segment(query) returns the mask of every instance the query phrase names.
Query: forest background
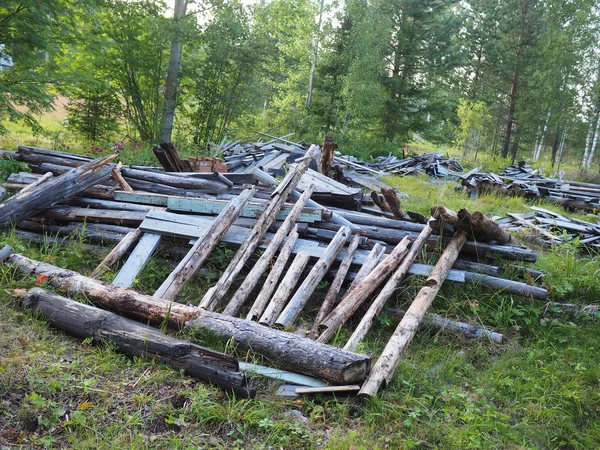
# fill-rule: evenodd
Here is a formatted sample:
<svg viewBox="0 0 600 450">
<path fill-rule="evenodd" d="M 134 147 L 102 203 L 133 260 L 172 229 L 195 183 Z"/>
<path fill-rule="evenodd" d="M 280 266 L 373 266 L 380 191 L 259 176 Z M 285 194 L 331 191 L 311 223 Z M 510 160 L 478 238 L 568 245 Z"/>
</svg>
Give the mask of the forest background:
<svg viewBox="0 0 600 450">
<path fill-rule="evenodd" d="M 95 153 L 171 140 L 184 153 L 197 153 L 225 138 L 256 139 L 255 130 L 280 135 L 295 132 L 295 138 L 318 143 L 329 133 L 338 140 L 344 152 L 365 158 L 396 151 L 414 139 L 458 148 L 467 158 L 488 155 L 517 159 L 527 158 L 557 166 L 567 160 L 585 171 L 598 166 L 598 141 L 600 113 L 600 10 L 594 0 L 502 0 L 445 1 L 441 0 L 281 0 L 249 2 L 234 0 L 164 2 L 157 0 L 6 0 L 0 8 L 0 133 L 17 130 L 24 125 L 51 138 L 55 147 L 77 145 Z M 66 119 L 43 129 L 42 113 L 56 107 L 57 96 L 66 104 Z"/>
</svg>

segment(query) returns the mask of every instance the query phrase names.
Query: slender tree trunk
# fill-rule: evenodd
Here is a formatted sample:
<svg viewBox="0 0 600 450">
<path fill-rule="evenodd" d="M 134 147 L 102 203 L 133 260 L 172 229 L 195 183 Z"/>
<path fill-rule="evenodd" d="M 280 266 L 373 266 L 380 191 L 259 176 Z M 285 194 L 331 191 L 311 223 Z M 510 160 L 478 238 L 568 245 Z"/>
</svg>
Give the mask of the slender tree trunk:
<svg viewBox="0 0 600 450">
<path fill-rule="evenodd" d="M 511 165 L 515 163 L 516 158 L 518 151 L 518 147 L 520 134 L 519 130 L 515 127 L 515 131 L 514 135 L 513 144 L 511 152 Z"/>
<path fill-rule="evenodd" d="M 314 40 L 314 44 L 311 69 L 309 80 L 308 92 L 306 97 L 305 106 L 309 108 L 312 100 L 314 79 L 315 74 L 318 55 L 318 49 L 320 42 L 320 37 L 323 11 L 324 7 L 324 0 L 321 0 L 320 4 L 318 24 L 317 27 L 317 32 Z"/>
<path fill-rule="evenodd" d="M 590 150 L 587 161 L 585 162 L 584 169 L 585 170 L 589 169 L 592 163 L 594 157 L 598 142 L 598 137 L 600 129 L 600 114 L 599 112 L 598 117 L 596 124 L 596 128 L 594 134 L 594 136 Z"/>
<path fill-rule="evenodd" d="M 515 70 L 513 74 L 508 113 L 504 139 L 501 155 L 502 158 L 507 158 L 509 153 L 510 145 L 511 141 L 513 124 L 514 120 L 514 116 L 516 104 L 516 100 L 518 91 L 519 71 Z"/>
<path fill-rule="evenodd" d="M 175 0 L 173 20 L 175 27 L 175 33 L 172 39 L 166 84 L 165 87 L 165 102 L 162 114 L 160 140 L 166 142 L 171 142 L 178 83 L 178 77 L 182 56 L 182 37 L 180 31 L 176 25 L 185 17 L 187 5 L 187 0 Z"/>
<path fill-rule="evenodd" d="M 560 129 L 560 123 L 557 127 L 552 144 L 552 153 L 551 157 L 552 167 L 554 167 L 560 143 L 561 130 Z"/>
<path fill-rule="evenodd" d="M 540 156 L 541 152 L 543 146 L 546 133 L 548 128 L 548 124 L 551 114 L 551 109 L 549 109 L 547 115 L 546 119 L 542 133 L 541 138 L 538 145 L 535 150 L 534 159 L 536 161 L 538 161 Z"/>
</svg>

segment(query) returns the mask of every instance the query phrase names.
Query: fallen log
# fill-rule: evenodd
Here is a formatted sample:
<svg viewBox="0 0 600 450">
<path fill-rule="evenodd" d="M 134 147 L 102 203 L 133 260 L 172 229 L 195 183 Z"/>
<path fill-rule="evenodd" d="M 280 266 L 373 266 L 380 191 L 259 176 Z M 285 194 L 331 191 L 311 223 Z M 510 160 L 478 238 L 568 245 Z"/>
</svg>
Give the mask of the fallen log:
<svg viewBox="0 0 600 450">
<path fill-rule="evenodd" d="M 401 358 L 412 339 L 427 310 L 431 305 L 466 240 L 466 234 L 461 231 L 457 231 L 449 244 L 444 251 L 430 276 L 411 304 L 376 363 L 372 371 L 359 392 L 359 397 L 371 397 L 375 395 L 381 386 L 389 383 Z"/>
<path fill-rule="evenodd" d="M 320 335 L 317 341 L 325 343 L 330 340 L 341 326 L 355 313 L 359 306 L 363 303 L 400 263 L 408 251 L 411 242 L 411 238 L 405 237 L 395 248 L 362 282 L 347 293 L 337 306 L 323 321 L 319 326 Z"/>
<path fill-rule="evenodd" d="M 8 194 L 6 190 L 2 187 L 0 187 L 0 202 L 4 200 Z"/>
<path fill-rule="evenodd" d="M 245 238 L 242 244 L 218 281 L 215 286 L 211 287 L 207 292 L 201 301 L 200 306 L 213 311 L 217 306 L 219 302 L 228 291 L 239 273 L 240 273 L 244 266 L 263 238 L 268 229 L 275 221 L 277 216 L 281 210 L 290 194 L 295 188 L 300 179 L 308 168 L 310 160 L 306 160 L 299 163 L 294 170 L 289 173 L 276 188 L 272 195 L 272 199 L 267 206 L 248 235 Z M 309 151 L 309 155 L 314 155 L 315 149 L 313 148 Z M 292 211 L 298 211 L 295 207 L 288 214 L 288 218 Z M 296 218 L 300 212 L 296 212 Z"/>
<path fill-rule="evenodd" d="M 109 253 L 99 265 L 95 268 L 91 274 L 91 278 L 97 278 L 108 270 L 113 265 L 122 258 L 135 242 L 139 240 L 143 233 L 138 227 L 137 229 L 128 233 Z"/>
<path fill-rule="evenodd" d="M 556 314 L 560 313 L 565 314 L 571 316 L 587 316 L 596 318 L 600 318 L 600 305 L 596 304 L 582 305 L 565 303 L 553 302 L 548 302 L 544 308 L 544 314 L 551 313 Z"/>
<path fill-rule="evenodd" d="M 353 351 L 364 338 L 367 334 L 371 327 L 374 319 L 381 311 L 384 306 L 408 272 L 426 241 L 434 230 L 427 224 L 424 229 L 413 243 L 409 251 L 397 269 L 372 303 L 344 347 L 346 350 Z"/>
<path fill-rule="evenodd" d="M 377 242 L 368 254 L 360 268 L 358 273 L 349 286 L 348 291 L 349 292 L 357 286 L 361 284 L 363 281 L 372 271 L 379 263 L 383 257 L 385 253 L 385 247 L 378 243 Z"/>
<path fill-rule="evenodd" d="M 259 320 L 259 323 L 269 326 L 273 324 L 285 306 L 287 300 L 293 291 L 299 280 L 310 258 L 308 253 L 300 251 L 296 255 L 284 277 Z"/>
<path fill-rule="evenodd" d="M 244 190 L 236 199 L 232 200 L 224 210 L 214 219 L 213 223 L 197 240 L 188 253 L 171 273 L 155 293 L 154 296 L 170 300 L 174 300 L 181 292 L 211 253 L 224 235 L 238 217 L 247 203 L 256 192 L 256 188 Z"/>
<path fill-rule="evenodd" d="M 352 241 L 346 250 L 346 254 L 340 265 L 330 286 L 326 296 L 321 306 L 309 333 L 308 336 L 314 339 L 318 334 L 318 326 L 321 322 L 331 311 L 337 303 L 339 293 L 351 265 L 354 253 L 356 250 L 360 241 L 360 235 L 355 235 Z"/>
<path fill-rule="evenodd" d="M 39 288 L 30 289 L 23 299 L 23 306 L 42 313 L 52 326 L 81 338 L 92 338 L 96 344 L 109 342 L 128 355 L 145 357 L 165 362 L 178 369 L 182 369 L 187 375 L 234 392 L 244 397 L 255 397 L 255 390 L 247 384 L 246 376 L 240 372 L 237 360 L 231 356 L 179 339 L 164 334 L 155 328 L 98 308 L 80 303 Z"/>
<path fill-rule="evenodd" d="M 98 183 L 110 178 L 112 168 L 109 164 L 116 156 L 112 155 L 95 160 L 73 169 L 60 176 L 50 180 L 23 194 L 17 194 L 4 203 L 0 205 L 0 229 L 5 228 L 31 217 L 49 207 L 74 196 Z"/>
<path fill-rule="evenodd" d="M 262 288 L 250 310 L 246 318 L 248 320 L 252 320 L 257 321 L 264 311 L 277 287 L 277 284 L 281 277 L 298 237 L 298 227 L 296 224 L 287 238 Z"/>
<path fill-rule="evenodd" d="M 390 189 L 382 188 L 381 192 L 388 206 L 390 211 L 396 218 L 403 219 L 410 219 L 410 217 L 406 214 L 402 208 L 396 192 L 394 189 Z"/>
<path fill-rule="evenodd" d="M 319 260 L 315 264 L 303 282 L 299 287 L 282 312 L 276 321 L 276 326 L 285 327 L 293 324 L 301 312 L 308 302 L 309 298 L 316 289 L 328 270 L 343 247 L 351 234 L 351 230 L 346 227 L 342 227 L 330 243 Z"/>
<path fill-rule="evenodd" d="M 235 316 L 236 315 L 255 287 L 259 279 L 266 269 L 271 260 L 294 225 L 299 215 L 313 191 L 315 185 L 310 185 L 298 200 L 280 228 L 276 232 L 263 253 L 254 265 L 244 280 L 242 284 L 234 294 L 224 311 L 224 314 Z"/>
<path fill-rule="evenodd" d="M 506 340 L 504 335 L 484 327 L 481 327 L 458 321 L 445 318 L 438 314 L 427 312 L 419 326 L 427 326 L 435 328 L 441 331 L 449 331 L 458 334 L 463 337 L 469 339 L 488 339 L 497 344 L 503 344 Z M 405 316 L 406 311 L 398 308 L 385 308 L 384 310 L 385 314 Z M 344 349 L 348 350 L 345 346 Z"/>
<path fill-rule="evenodd" d="M 188 321 L 195 320 L 189 326 L 205 329 L 224 342 L 231 340 L 246 348 L 250 348 L 268 359 L 278 367 L 319 378 L 332 383 L 340 383 L 361 382 L 370 370 L 370 356 L 352 353 L 283 331 L 270 329 L 258 323 L 235 318 L 139 293 L 131 289 L 121 288 L 86 277 L 79 273 L 27 258 L 22 255 L 13 253 L 5 260 L 23 274 L 44 275 L 51 286 L 71 294 L 83 294 L 91 301 L 105 308 L 146 323 L 159 324 L 166 322 L 169 326 L 178 329 Z"/>
</svg>

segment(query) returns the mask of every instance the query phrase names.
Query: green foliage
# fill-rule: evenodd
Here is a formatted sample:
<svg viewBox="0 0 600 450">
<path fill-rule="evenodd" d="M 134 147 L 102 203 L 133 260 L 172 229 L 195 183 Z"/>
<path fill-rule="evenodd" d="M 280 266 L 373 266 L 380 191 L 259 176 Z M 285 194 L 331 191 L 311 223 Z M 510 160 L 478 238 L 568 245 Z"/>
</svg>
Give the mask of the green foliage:
<svg viewBox="0 0 600 450">
<path fill-rule="evenodd" d="M 459 122 L 459 126 L 456 132 L 456 144 L 464 149 L 464 156 L 467 156 L 470 152 L 475 151 L 475 159 L 478 153 L 485 146 L 486 138 L 486 134 L 491 116 L 485 103 L 480 101 L 476 102 L 469 102 L 461 98 L 458 105 L 457 112 Z"/>
<path fill-rule="evenodd" d="M 120 103 L 118 98 L 112 92 L 82 91 L 77 99 L 71 98 L 67 107 L 69 115 L 67 128 L 81 134 L 93 142 L 101 136 L 118 130 L 117 120 L 120 116 Z"/>
</svg>

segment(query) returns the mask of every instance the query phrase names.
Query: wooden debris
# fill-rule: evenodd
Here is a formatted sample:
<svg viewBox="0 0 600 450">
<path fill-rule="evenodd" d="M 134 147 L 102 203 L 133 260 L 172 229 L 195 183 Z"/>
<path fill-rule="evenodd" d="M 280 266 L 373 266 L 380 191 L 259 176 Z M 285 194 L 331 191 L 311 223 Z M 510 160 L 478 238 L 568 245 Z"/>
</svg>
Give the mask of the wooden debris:
<svg viewBox="0 0 600 450">
<path fill-rule="evenodd" d="M 85 305 L 39 288 L 30 289 L 23 299 L 24 306 L 41 313 L 55 327 L 81 338 L 92 338 L 96 344 L 109 342 L 128 355 L 157 359 L 183 371 L 188 375 L 198 379 L 232 391 L 243 397 L 255 397 L 255 390 L 248 385 L 245 375 L 240 372 L 237 360 L 231 356 L 179 339 L 163 334 L 157 329 L 89 305 Z"/>
<path fill-rule="evenodd" d="M 389 383 L 403 354 L 408 346 L 425 314 L 432 303 L 465 242 L 467 237 L 463 231 L 457 231 L 451 242 L 444 251 L 434 270 L 410 306 L 373 368 L 369 376 L 361 388 L 359 397 L 370 397 L 375 396 L 381 386 Z"/>
<path fill-rule="evenodd" d="M 94 270 L 91 274 L 91 278 L 97 278 L 108 270 L 113 265 L 121 259 L 135 242 L 139 240 L 143 233 L 138 227 L 136 230 L 130 232 L 115 246 L 98 266 Z"/>
</svg>

